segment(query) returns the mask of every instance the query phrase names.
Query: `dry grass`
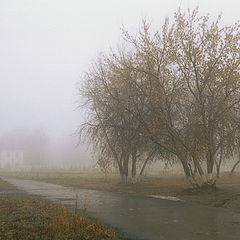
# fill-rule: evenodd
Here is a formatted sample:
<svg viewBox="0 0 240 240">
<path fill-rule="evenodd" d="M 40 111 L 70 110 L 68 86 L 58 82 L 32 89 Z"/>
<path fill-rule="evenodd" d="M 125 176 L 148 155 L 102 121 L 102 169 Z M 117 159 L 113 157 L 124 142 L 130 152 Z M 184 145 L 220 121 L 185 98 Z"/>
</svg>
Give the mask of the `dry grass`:
<svg viewBox="0 0 240 240">
<path fill-rule="evenodd" d="M 185 176 L 173 177 L 175 178 L 153 176 L 145 177 L 139 182 L 135 184 L 121 184 L 120 179 L 118 174 L 110 174 L 106 177 L 102 173 L 98 172 L 67 171 L 41 171 L 19 172 L 3 172 L 0 174 L 4 175 L 11 176 L 24 179 L 38 180 L 61 185 L 84 189 L 104 190 L 121 191 L 135 190 L 139 191 L 141 189 L 156 188 L 168 186 L 187 186 L 188 184 L 184 177 Z"/>
<path fill-rule="evenodd" d="M 119 176 L 116 174 L 110 174 L 107 178 L 102 174 L 98 172 L 87 172 L 74 170 L 70 171 L 53 171 L 41 171 L 19 172 L 9 172 L 4 174 L 19 178 L 37 180 L 58 184 L 64 186 L 77 188 L 82 189 L 104 190 L 111 191 L 117 191 L 129 193 L 133 193 L 139 195 L 151 195 L 155 194 L 175 196 L 179 195 L 183 195 L 182 192 L 185 188 L 189 187 L 189 184 L 185 177 L 183 176 L 168 177 L 150 176 L 144 178 L 139 182 L 135 184 L 121 184 L 119 181 Z M 223 175 L 220 179 L 216 180 L 218 184 L 240 183 L 240 175 L 235 175 L 231 177 L 227 175 Z"/>
<path fill-rule="evenodd" d="M 115 236 L 115 232 L 110 228 L 103 224 L 89 219 L 84 214 L 80 215 L 78 213 L 74 213 L 70 211 L 65 207 L 61 205 L 56 205 L 52 204 L 47 201 L 26 197 L 23 193 L 19 192 L 10 184 L 0 179 L 0 240 L 68 240 L 104 240 L 117 239 Z"/>
<path fill-rule="evenodd" d="M 114 239 L 115 235 L 115 232 L 101 223 L 97 223 L 90 220 L 84 216 L 70 212 L 66 207 L 50 204 L 49 202 L 42 200 L 28 198 L 20 199 L 1 198 L 0 201 L 0 240 L 35 240 L 39 239 L 52 240 L 78 240 L 76 239 L 85 240 L 93 240 Z"/>
</svg>

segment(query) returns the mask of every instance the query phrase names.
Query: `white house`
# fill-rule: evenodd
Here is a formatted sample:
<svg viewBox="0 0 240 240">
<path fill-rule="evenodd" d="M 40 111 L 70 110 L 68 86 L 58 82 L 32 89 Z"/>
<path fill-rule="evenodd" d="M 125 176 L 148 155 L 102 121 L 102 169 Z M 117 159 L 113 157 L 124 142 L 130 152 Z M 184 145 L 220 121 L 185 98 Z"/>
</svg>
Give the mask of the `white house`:
<svg viewBox="0 0 240 240">
<path fill-rule="evenodd" d="M 24 165 L 24 151 L 22 150 L 3 150 L 1 151 L 0 152 L 0 168 L 6 168 L 10 167 L 10 168 Z"/>
</svg>

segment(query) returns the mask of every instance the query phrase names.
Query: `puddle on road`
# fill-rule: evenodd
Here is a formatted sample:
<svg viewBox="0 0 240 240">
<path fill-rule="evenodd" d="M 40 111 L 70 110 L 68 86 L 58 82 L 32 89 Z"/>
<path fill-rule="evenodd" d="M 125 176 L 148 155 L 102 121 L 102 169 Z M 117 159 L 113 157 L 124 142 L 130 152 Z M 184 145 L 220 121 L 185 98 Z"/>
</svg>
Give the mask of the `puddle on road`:
<svg viewBox="0 0 240 240">
<path fill-rule="evenodd" d="M 170 196 L 155 195 L 148 195 L 148 197 L 159 199 L 165 200 L 176 201 L 182 201 L 182 202 L 184 201 L 176 197 Z"/>
</svg>

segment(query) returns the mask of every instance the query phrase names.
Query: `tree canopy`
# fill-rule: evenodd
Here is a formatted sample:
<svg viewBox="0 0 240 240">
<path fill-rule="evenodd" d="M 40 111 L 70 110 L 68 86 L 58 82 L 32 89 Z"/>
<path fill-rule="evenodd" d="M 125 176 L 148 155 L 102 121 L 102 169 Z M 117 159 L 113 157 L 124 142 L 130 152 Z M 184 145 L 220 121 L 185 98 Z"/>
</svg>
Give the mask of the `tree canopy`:
<svg viewBox="0 0 240 240">
<path fill-rule="evenodd" d="M 240 38 L 239 23 L 229 26 L 222 26 L 221 15 L 213 22 L 209 16 L 200 16 L 198 8 L 186 12 L 177 11 L 171 20 L 167 18 L 160 29 L 153 31 L 148 21 L 143 20 L 142 25 L 136 34 L 131 34 L 126 30 L 122 28 L 123 44 L 115 51 L 111 50 L 110 54 L 100 54 L 85 76 L 84 83 L 80 90 L 80 94 L 85 97 L 89 115 L 85 123 L 80 127 L 79 134 L 88 136 L 99 153 L 99 161 L 107 160 L 118 166 L 121 177 L 127 179 L 129 164 L 131 162 L 132 177 L 136 178 L 136 165 L 142 163 L 143 169 L 149 160 L 158 159 L 165 161 L 179 161 L 182 165 L 187 178 L 192 184 L 198 184 L 194 174 L 198 173 L 204 183 L 212 184 L 214 180 L 212 174 L 219 152 L 225 156 L 231 156 L 238 146 L 240 111 Z M 196 169 L 193 174 L 192 167 Z"/>
</svg>

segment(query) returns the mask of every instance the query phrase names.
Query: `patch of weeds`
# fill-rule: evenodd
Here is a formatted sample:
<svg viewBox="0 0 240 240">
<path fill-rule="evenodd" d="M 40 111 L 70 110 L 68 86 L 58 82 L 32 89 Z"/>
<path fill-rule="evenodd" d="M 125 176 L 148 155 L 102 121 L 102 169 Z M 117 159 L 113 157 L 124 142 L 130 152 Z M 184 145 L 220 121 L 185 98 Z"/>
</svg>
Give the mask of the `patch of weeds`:
<svg viewBox="0 0 240 240">
<path fill-rule="evenodd" d="M 0 201 L 0 240 L 36 240 L 40 239 L 49 240 L 106 240 L 115 239 L 115 232 L 111 229 L 103 224 L 95 222 L 84 216 L 71 212 L 65 207 L 52 204 L 46 201 L 28 198 L 24 199 L 16 199 L 2 198 Z"/>
</svg>

